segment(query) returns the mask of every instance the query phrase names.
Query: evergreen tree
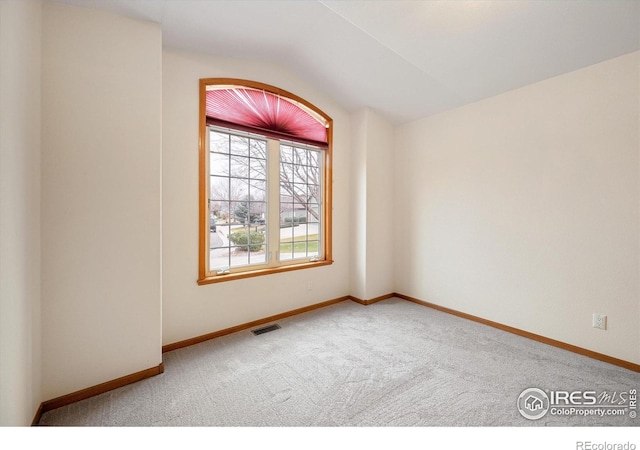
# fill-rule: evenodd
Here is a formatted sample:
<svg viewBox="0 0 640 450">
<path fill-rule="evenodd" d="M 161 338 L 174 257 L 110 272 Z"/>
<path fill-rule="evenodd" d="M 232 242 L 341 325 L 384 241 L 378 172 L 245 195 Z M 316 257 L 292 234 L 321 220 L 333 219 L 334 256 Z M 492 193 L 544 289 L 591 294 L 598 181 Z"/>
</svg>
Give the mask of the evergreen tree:
<svg viewBox="0 0 640 450">
<path fill-rule="evenodd" d="M 260 218 L 260 214 L 255 213 L 250 211 L 251 207 L 251 198 L 247 198 L 239 204 L 235 209 L 234 216 L 237 222 L 242 223 L 246 223 L 248 218 L 249 223 L 254 223 Z"/>
</svg>

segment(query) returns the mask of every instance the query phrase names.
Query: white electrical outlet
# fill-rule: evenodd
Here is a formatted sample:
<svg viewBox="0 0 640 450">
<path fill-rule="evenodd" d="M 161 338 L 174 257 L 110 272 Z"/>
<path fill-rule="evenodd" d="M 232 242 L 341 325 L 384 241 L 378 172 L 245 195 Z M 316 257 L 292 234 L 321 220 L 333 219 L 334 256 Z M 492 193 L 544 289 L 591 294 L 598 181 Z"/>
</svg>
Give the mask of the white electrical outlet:
<svg viewBox="0 0 640 450">
<path fill-rule="evenodd" d="M 608 316 L 595 313 L 594 312 L 592 322 L 592 326 L 599 329 L 606 330 L 607 321 L 607 317 Z"/>
<path fill-rule="evenodd" d="M 313 288 L 313 283 L 312 281 L 308 281 L 308 285 L 307 287 L 308 291 L 311 291 Z"/>
</svg>

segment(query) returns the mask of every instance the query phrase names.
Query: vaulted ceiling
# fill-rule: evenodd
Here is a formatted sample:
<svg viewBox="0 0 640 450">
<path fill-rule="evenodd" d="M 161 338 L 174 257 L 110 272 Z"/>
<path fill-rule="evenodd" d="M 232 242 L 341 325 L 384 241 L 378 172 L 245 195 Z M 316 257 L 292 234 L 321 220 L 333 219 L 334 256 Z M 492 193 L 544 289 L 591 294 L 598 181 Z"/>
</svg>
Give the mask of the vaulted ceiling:
<svg viewBox="0 0 640 450">
<path fill-rule="evenodd" d="M 511 90 L 640 49 L 640 2 L 607 0 L 463 1 L 458 0 L 438 1 L 230 0 L 56 0 L 65 3 L 97 9 L 161 24 L 164 47 L 198 53 L 278 63 L 326 92 L 349 111 L 366 105 L 378 111 L 394 123 L 402 123 Z"/>
</svg>

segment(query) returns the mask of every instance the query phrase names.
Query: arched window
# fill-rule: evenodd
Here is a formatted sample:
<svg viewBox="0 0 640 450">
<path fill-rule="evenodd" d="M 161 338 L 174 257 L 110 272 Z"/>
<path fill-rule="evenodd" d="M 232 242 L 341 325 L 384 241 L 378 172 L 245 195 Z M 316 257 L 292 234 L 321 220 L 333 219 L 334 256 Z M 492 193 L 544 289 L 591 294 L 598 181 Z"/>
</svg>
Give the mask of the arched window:
<svg viewBox="0 0 640 450">
<path fill-rule="evenodd" d="M 318 108 L 293 94 L 272 86 L 250 80 L 226 79 L 200 79 L 200 177 L 199 284 L 204 284 L 284 271 L 331 264 L 331 153 L 332 119 Z"/>
</svg>

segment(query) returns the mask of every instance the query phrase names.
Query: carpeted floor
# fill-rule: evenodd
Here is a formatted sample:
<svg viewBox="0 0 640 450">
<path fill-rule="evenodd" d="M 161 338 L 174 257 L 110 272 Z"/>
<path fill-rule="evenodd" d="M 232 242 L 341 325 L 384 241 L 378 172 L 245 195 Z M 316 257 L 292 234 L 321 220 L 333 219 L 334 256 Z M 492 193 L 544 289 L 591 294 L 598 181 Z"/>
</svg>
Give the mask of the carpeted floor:
<svg viewBox="0 0 640 450">
<path fill-rule="evenodd" d="M 257 336 L 248 330 L 164 354 L 165 373 L 161 375 L 43 414 L 40 425 L 100 426 L 640 426 L 640 418 L 625 416 L 560 416 L 549 414 L 535 421 L 522 418 L 516 406 L 519 394 L 526 388 L 535 387 L 545 390 L 589 390 L 613 394 L 640 388 L 640 374 L 549 346 L 399 299 L 390 299 L 366 307 L 349 301 L 279 321 L 281 329 Z"/>
</svg>

